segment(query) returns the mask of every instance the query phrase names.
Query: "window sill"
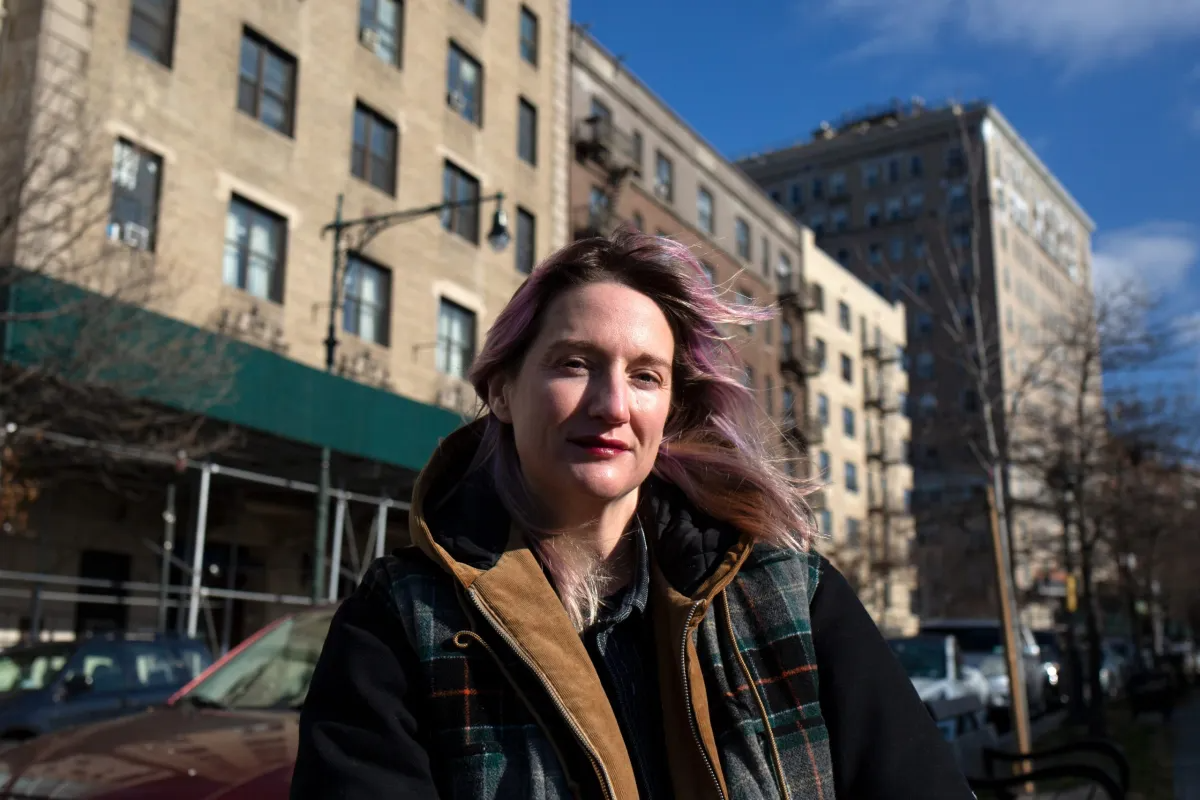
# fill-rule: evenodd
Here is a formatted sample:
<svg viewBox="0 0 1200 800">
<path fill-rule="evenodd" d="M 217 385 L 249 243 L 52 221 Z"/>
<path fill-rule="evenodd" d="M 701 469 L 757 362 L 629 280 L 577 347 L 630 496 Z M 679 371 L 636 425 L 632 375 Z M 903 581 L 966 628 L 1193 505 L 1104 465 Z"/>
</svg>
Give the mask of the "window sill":
<svg viewBox="0 0 1200 800">
<path fill-rule="evenodd" d="M 294 133 L 284 132 L 270 126 L 258 118 L 248 114 L 235 105 L 234 108 L 237 117 L 248 130 L 265 132 L 284 139 L 287 143 L 294 144 L 296 141 Z"/>
<path fill-rule="evenodd" d="M 394 201 L 397 197 L 398 187 L 394 190 L 390 191 L 371 182 L 363 177 L 351 172 L 350 175 L 358 185 L 365 187 Z"/>
</svg>

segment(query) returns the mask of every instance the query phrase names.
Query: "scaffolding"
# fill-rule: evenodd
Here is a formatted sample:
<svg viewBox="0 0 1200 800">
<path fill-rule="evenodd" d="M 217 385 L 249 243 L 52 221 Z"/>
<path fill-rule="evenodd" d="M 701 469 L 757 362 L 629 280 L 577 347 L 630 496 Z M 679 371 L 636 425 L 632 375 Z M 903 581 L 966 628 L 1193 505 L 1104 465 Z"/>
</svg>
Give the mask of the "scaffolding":
<svg viewBox="0 0 1200 800">
<path fill-rule="evenodd" d="M 114 604 L 157 607 L 159 631 L 166 631 L 168 610 L 174 608 L 186 613 L 183 631 L 190 637 L 198 636 L 203 613 L 208 637 L 225 652 L 230 648 L 229 613 L 222 633 L 216 632 L 212 611 L 212 602 L 230 603 L 234 600 L 294 606 L 313 606 L 312 596 L 213 587 L 203 585 L 210 497 L 214 476 L 317 496 L 319 485 L 205 460 L 190 459 L 183 454 L 172 456 L 153 450 L 92 440 L 54 432 L 24 432 L 11 426 L 0 430 L 0 447 L 8 437 L 29 436 L 58 447 L 83 449 L 117 459 L 173 468 L 178 473 L 197 472 L 199 483 L 190 561 L 176 556 L 175 484 L 169 484 L 164 511 L 162 543 L 141 540 L 160 560 L 159 582 L 105 580 L 58 574 L 0 569 L 0 587 L 0 597 L 27 598 L 30 602 L 30 639 L 41 639 L 42 605 L 49 602 Z M 337 603 L 343 580 L 360 581 L 372 559 L 385 554 L 388 514 L 393 509 L 408 511 L 409 502 L 336 488 L 329 491 L 335 502 L 333 531 L 325 602 Z M 351 502 L 375 507 L 367 538 L 360 549 L 349 511 Z M 170 583 L 172 566 L 187 579 L 184 585 Z"/>
</svg>

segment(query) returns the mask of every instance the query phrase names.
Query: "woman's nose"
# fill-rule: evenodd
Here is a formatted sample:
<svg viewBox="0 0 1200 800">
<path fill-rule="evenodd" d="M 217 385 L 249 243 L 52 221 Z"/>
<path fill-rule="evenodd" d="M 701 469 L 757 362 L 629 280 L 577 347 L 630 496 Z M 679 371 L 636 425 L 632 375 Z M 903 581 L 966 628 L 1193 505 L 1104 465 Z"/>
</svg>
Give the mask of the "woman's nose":
<svg viewBox="0 0 1200 800">
<path fill-rule="evenodd" d="M 590 386 L 589 411 L 592 416 L 613 424 L 621 424 L 629 420 L 629 387 L 624 375 L 612 371 L 594 376 Z"/>
</svg>

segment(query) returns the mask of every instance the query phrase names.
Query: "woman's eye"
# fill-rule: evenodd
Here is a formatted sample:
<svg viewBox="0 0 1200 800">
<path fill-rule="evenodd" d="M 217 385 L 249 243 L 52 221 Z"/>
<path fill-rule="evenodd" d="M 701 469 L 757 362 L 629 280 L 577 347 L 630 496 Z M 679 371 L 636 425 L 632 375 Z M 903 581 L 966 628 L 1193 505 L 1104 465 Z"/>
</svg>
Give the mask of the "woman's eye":
<svg viewBox="0 0 1200 800">
<path fill-rule="evenodd" d="M 634 380 L 639 383 L 644 385 L 655 386 L 661 385 L 662 381 L 658 375 L 654 373 L 639 373 L 634 376 Z"/>
<path fill-rule="evenodd" d="M 561 366 L 569 370 L 582 370 L 587 368 L 586 362 L 580 358 L 569 358 L 561 362 Z"/>
</svg>

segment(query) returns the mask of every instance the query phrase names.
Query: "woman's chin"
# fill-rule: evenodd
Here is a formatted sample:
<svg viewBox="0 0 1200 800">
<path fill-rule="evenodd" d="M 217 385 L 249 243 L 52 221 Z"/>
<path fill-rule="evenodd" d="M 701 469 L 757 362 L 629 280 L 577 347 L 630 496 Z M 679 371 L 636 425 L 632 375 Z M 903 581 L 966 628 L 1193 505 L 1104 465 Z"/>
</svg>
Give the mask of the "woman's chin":
<svg viewBox="0 0 1200 800">
<path fill-rule="evenodd" d="M 597 465 L 575 465 L 569 472 L 577 493 L 603 501 L 616 500 L 626 495 L 640 483 L 627 474 L 625 470 L 616 470 L 609 468 L 596 468 Z"/>
</svg>

